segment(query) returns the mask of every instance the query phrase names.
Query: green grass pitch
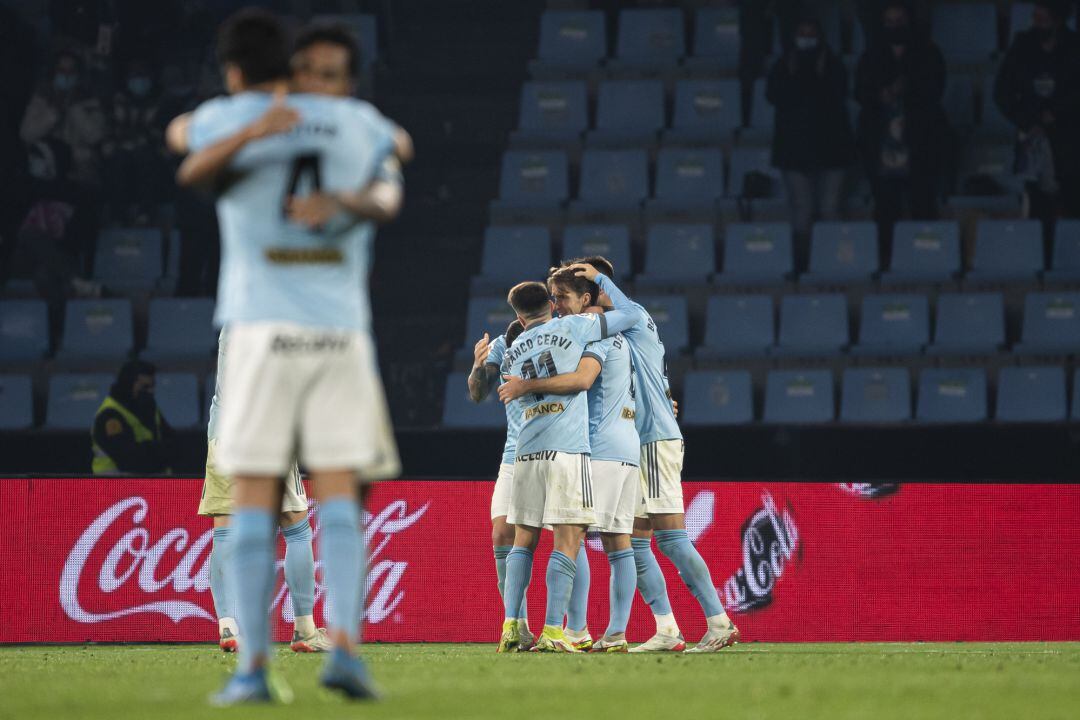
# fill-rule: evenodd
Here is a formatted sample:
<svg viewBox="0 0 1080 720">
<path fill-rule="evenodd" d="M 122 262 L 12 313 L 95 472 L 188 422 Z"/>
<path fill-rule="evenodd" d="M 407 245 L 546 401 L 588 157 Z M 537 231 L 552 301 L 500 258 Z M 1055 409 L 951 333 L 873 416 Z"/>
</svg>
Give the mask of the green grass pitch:
<svg viewBox="0 0 1080 720">
<path fill-rule="evenodd" d="M 316 686 L 321 657 L 293 654 L 283 647 L 276 650 L 275 667 L 296 693 L 294 705 L 221 710 L 207 707 L 206 696 L 218 688 L 236 661 L 211 646 L 45 646 L 0 648 L 0 718 L 140 718 L 190 720 L 198 718 L 296 718 L 299 713 L 321 720 L 341 718 L 657 718 L 789 718 L 795 720 L 855 718 L 877 720 L 892 718 L 1080 718 L 1080 643 L 949 644 L 744 644 L 714 655 L 496 655 L 493 645 L 371 645 L 363 649 L 386 699 L 358 707 Z"/>
</svg>

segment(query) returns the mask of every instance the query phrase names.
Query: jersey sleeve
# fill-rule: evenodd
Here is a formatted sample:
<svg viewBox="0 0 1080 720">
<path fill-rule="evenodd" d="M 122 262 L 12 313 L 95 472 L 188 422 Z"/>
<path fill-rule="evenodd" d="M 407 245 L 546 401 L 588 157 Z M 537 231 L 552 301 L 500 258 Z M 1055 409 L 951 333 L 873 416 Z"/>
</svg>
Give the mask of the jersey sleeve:
<svg viewBox="0 0 1080 720">
<path fill-rule="evenodd" d="M 609 338 L 600 341 L 594 342 L 588 345 L 582 355 L 583 358 L 590 357 L 598 361 L 602 366 L 605 362 L 613 344 L 613 339 Z"/>
<path fill-rule="evenodd" d="M 387 157 L 392 154 L 394 147 L 394 139 L 398 126 L 386 118 L 368 103 L 358 100 L 352 100 L 349 105 L 349 124 L 354 132 L 360 134 L 360 140 L 371 145 L 374 149 L 373 156 L 375 160 L 374 176 L 378 175 Z"/>
<path fill-rule="evenodd" d="M 226 137 L 236 129 L 234 120 L 228 110 L 230 104 L 229 98 L 219 97 L 204 102 L 193 112 L 188 131 L 187 141 L 190 151 L 197 151 Z"/>
<path fill-rule="evenodd" d="M 569 333 L 579 344 L 586 345 L 600 341 L 607 337 L 607 321 L 604 314 L 594 313 L 586 313 L 564 317 L 564 319 L 569 329 Z"/>
<path fill-rule="evenodd" d="M 485 365 L 491 365 L 497 368 L 501 367 L 506 348 L 505 335 L 500 335 L 490 343 L 487 357 L 485 360 Z"/>
</svg>

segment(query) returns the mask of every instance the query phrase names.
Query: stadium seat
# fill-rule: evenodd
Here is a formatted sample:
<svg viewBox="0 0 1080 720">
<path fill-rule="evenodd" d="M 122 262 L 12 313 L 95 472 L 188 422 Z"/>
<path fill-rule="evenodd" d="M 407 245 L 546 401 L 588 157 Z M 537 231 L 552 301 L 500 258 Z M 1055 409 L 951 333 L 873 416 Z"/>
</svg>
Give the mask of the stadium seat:
<svg viewBox="0 0 1080 720">
<path fill-rule="evenodd" d="M 646 241 L 644 271 L 641 279 L 647 282 L 680 283 L 704 283 L 715 270 L 715 244 L 713 226 L 705 224 L 658 224 L 649 228 Z"/>
<path fill-rule="evenodd" d="M 1027 295 L 1025 299 L 1022 333 L 1022 342 L 1014 348 L 1014 354 L 1069 354 L 1080 353 L 1080 292 L 1055 293 L 1035 292 Z"/>
<path fill-rule="evenodd" d="M 102 232 L 98 240 L 94 263 L 94 278 L 114 292 L 150 292 L 163 274 L 163 239 L 160 230 L 149 228 L 114 228 Z"/>
<path fill-rule="evenodd" d="M 674 66 L 685 53 L 684 24 L 682 10 L 658 8 L 654 9 L 625 9 L 620 11 L 618 17 L 618 31 L 616 51 L 617 65 L 632 67 L 662 68 Z"/>
<path fill-rule="evenodd" d="M 934 344 L 927 348 L 927 353 L 933 355 L 979 355 L 996 353 L 1005 343 L 1005 315 L 1003 294 L 997 293 L 949 293 L 938 296 Z"/>
<path fill-rule="evenodd" d="M 879 268 L 877 228 L 873 222 L 816 222 L 812 229 L 809 273 L 800 278 L 800 283 L 815 284 L 869 282 Z"/>
<path fill-rule="evenodd" d="M 713 209 L 715 200 L 723 196 L 723 157 L 720 149 L 666 148 L 659 152 L 657 162 L 656 200 L 671 204 L 697 204 Z"/>
<path fill-rule="evenodd" d="M 604 14 L 600 11 L 549 11 L 542 13 L 538 54 L 538 60 L 530 67 L 534 76 L 545 71 L 556 70 L 583 72 L 595 68 L 606 55 L 606 27 Z"/>
<path fill-rule="evenodd" d="M 648 159 L 645 150 L 588 150 L 583 154 L 579 200 L 574 204 L 585 212 L 615 208 L 624 209 L 638 206 L 648 195 Z"/>
<path fill-rule="evenodd" d="M 772 351 L 781 356 L 819 356 L 836 354 L 849 344 L 848 314 L 846 297 L 841 294 L 802 294 L 784 296 L 781 301 L 780 325 L 778 344 Z"/>
<path fill-rule="evenodd" d="M 795 370 L 785 371 L 775 370 L 769 372 L 767 376 L 764 415 L 764 423 L 797 424 L 831 422 L 835 416 L 833 377 L 829 370 Z"/>
<path fill-rule="evenodd" d="M 360 49 L 359 63 L 361 67 L 366 69 L 371 67 L 379 57 L 377 23 L 375 15 L 362 13 L 343 13 L 339 14 L 322 14 L 314 16 L 312 21 L 321 24 L 341 24 L 351 29 Z"/>
<path fill-rule="evenodd" d="M 518 130 L 512 135 L 511 144 L 517 146 L 524 145 L 558 147 L 576 142 L 587 128 L 586 84 L 580 81 L 550 81 L 546 82 L 528 82 L 522 87 Z"/>
<path fill-rule="evenodd" d="M 930 334 L 929 305 L 927 296 L 919 294 L 876 294 L 863 297 L 858 345 L 852 348 L 852 353 L 860 355 L 916 355 L 921 353 L 923 347 L 929 343 Z"/>
<path fill-rule="evenodd" d="M 1063 421 L 1067 418 L 1066 380 L 1064 366 L 1041 366 L 1037 367 L 1006 367 L 1001 369 L 998 379 L 997 401 L 995 417 L 1000 422 L 1054 422 Z"/>
<path fill-rule="evenodd" d="M 1055 227 L 1053 252 L 1052 269 L 1044 274 L 1044 279 L 1050 282 L 1080 282 L 1080 220 L 1072 219 L 1058 219 Z"/>
<path fill-rule="evenodd" d="M 122 359 L 130 353 L 134 345 L 131 302 L 125 299 L 106 299 L 102 300 L 71 300 L 66 303 L 64 326 L 58 357 L 65 359 Z"/>
<path fill-rule="evenodd" d="M 739 20 L 737 7 L 703 7 L 696 12 L 693 45 L 693 56 L 688 61 L 688 67 L 702 66 L 710 69 L 733 70 L 738 67 L 740 48 Z"/>
<path fill-rule="evenodd" d="M 771 163 L 771 150 L 766 147 L 739 147 L 732 151 L 729 181 L 727 185 L 727 196 L 735 198 L 744 196 L 746 177 L 752 172 L 769 177 L 769 189 L 762 199 L 781 199 L 786 198 L 786 193 L 779 170 L 773 167 Z"/>
<path fill-rule="evenodd" d="M 991 74 L 983 79 L 980 97 L 980 120 L 978 130 L 983 137 L 992 138 L 1013 138 L 1017 131 L 1017 126 L 1004 115 L 994 98 L 995 76 Z M 1010 164 L 1007 170 L 1013 169 Z"/>
<path fill-rule="evenodd" d="M 34 424 L 33 415 L 32 382 L 29 375 L 22 375 L 0 374 L 0 430 L 21 430 L 29 428 Z"/>
<path fill-rule="evenodd" d="M 468 373 L 455 372 L 448 374 L 445 390 L 443 416 L 443 425 L 449 428 L 472 429 L 493 429 L 506 427 L 506 418 L 504 406 L 499 400 L 496 392 L 491 392 L 483 402 L 475 403 L 469 400 L 467 386 Z"/>
<path fill-rule="evenodd" d="M 956 204 L 959 198 L 977 207 L 998 208 L 1003 212 L 1016 203 L 1021 187 L 1013 171 L 1013 166 L 1015 150 L 1013 142 L 997 142 L 985 143 L 979 142 L 969 147 L 961 153 L 961 158 L 957 196 L 949 197 L 949 204 Z"/>
<path fill-rule="evenodd" d="M 504 333 L 507 327 L 516 317 L 513 311 L 507 303 L 505 297 L 473 297 L 469 300 L 466 318 L 466 332 L 462 347 L 471 350 L 476 342 L 487 332 L 491 340 Z"/>
<path fill-rule="evenodd" d="M 841 412 L 840 421 L 851 423 L 893 423 L 909 421 L 912 416 L 912 402 L 909 370 L 900 367 L 864 368 L 845 368 L 842 377 Z"/>
<path fill-rule="evenodd" d="M 920 372 L 916 416 L 921 423 L 959 423 L 980 422 L 987 419 L 987 383 L 985 370 L 981 368 L 929 368 Z"/>
<path fill-rule="evenodd" d="M 766 96 L 766 79 L 759 79 L 754 82 L 752 105 L 750 116 L 750 126 L 740 131 L 739 136 L 740 141 L 747 141 L 767 143 L 771 141 L 775 122 L 775 108 L 768 100 Z"/>
<path fill-rule="evenodd" d="M 1080 369 L 1077 369 L 1073 376 L 1073 387 L 1071 407 L 1071 414 L 1070 416 L 1072 420 L 1080 420 Z"/>
<path fill-rule="evenodd" d="M 739 81 L 733 79 L 719 80 L 704 80 L 684 79 L 678 81 L 675 88 L 674 116 L 671 129 L 663 134 L 664 142 L 676 144 L 723 144 L 731 142 L 733 133 L 741 124 Z"/>
<path fill-rule="evenodd" d="M 32 361 L 40 359 L 48 352 L 49 342 L 47 307 L 43 300 L 0 300 L 0 361 Z"/>
<path fill-rule="evenodd" d="M 598 255 L 607 258 L 613 265 L 617 281 L 632 276 L 630 241 L 629 231 L 626 225 L 569 225 L 564 229 L 562 259 L 567 260 L 580 257 Z"/>
<path fill-rule="evenodd" d="M 775 327 L 773 298 L 768 295 L 721 295 L 710 297 L 706 309 L 704 346 L 698 350 L 699 357 L 726 357 L 765 356 L 775 343 Z"/>
<path fill-rule="evenodd" d="M 955 221 L 926 222 L 922 221 L 902 221 L 895 224 L 890 269 L 882 277 L 883 283 L 924 282 L 942 282 L 950 280 L 961 271 L 959 224 Z"/>
<path fill-rule="evenodd" d="M 213 323 L 215 302 L 212 298 L 154 298 L 149 303 L 149 321 L 147 345 L 140 357 L 150 360 L 199 357 L 206 358 L 216 351 L 218 333 Z"/>
<path fill-rule="evenodd" d="M 500 182 L 500 202 L 509 205 L 538 206 L 557 206 L 568 198 L 568 164 L 566 154 L 559 151 L 533 152 L 524 151 L 508 151 L 503 155 Z"/>
<path fill-rule="evenodd" d="M 157 373 L 155 380 L 155 395 L 160 411 L 168 424 L 177 429 L 188 429 L 202 424 L 199 404 L 198 381 L 193 373 Z"/>
<path fill-rule="evenodd" d="M 684 382 L 684 400 L 681 408 L 682 422 L 689 426 L 728 425 L 749 423 L 754 420 L 752 386 L 750 372 L 737 370 L 724 372 L 712 371 L 694 371 L 687 373 Z"/>
<path fill-rule="evenodd" d="M 717 278 L 717 282 L 726 285 L 783 283 L 793 272 L 792 229 L 790 223 L 784 222 L 768 223 L 731 223 L 727 225 L 724 241 L 724 260 L 722 272 Z"/>
<path fill-rule="evenodd" d="M 689 347 L 689 326 L 688 305 L 685 297 L 679 296 L 642 296 L 635 299 L 652 317 L 657 327 L 661 339 L 665 346 L 666 354 L 670 357 L 676 356 Z"/>
<path fill-rule="evenodd" d="M 600 83 L 598 92 L 596 129 L 587 134 L 586 141 L 592 147 L 630 147 L 650 145 L 656 142 L 658 132 L 665 124 L 663 84 L 658 80 L 610 80 Z"/>
<path fill-rule="evenodd" d="M 45 427 L 52 430 L 77 430 L 89 434 L 96 412 L 107 395 L 114 376 L 107 374 L 72 374 L 62 373 L 53 375 L 49 380 Z"/>
<path fill-rule="evenodd" d="M 937 4 L 933 7 L 931 24 L 933 40 L 941 49 L 948 63 L 986 63 L 997 50 L 997 15 L 994 3 L 982 2 L 980 3 L 945 3 Z"/>
<path fill-rule="evenodd" d="M 524 279 L 545 280 L 552 261 L 552 250 L 549 230 L 542 226 L 492 226 L 485 230 L 480 276 L 474 280 L 474 285 L 481 284 L 494 290 L 508 290 L 510 286 Z"/>
<path fill-rule="evenodd" d="M 1044 267 L 1041 223 L 1036 220 L 995 220 L 983 219 L 978 222 L 976 234 L 976 244 L 972 270 L 965 279 L 972 282 L 990 282 L 1034 280 Z"/>
</svg>

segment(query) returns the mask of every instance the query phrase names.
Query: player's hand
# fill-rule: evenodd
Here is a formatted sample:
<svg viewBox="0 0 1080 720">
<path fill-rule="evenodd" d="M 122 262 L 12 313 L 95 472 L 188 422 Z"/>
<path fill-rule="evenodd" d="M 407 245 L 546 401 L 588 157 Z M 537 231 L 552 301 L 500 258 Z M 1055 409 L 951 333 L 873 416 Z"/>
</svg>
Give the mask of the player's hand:
<svg viewBox="0 0 1080 720">
<path fill-rule="evenodd" d="M 595 281 L 596 277 L 600 274 L 598 270 L 589 264 L 581 263 L 570 265 L 569 269 L 574 271 L 574 275 L 578 277 L 584 277 L 590 281 Z"/>
<path fill-rule="evenodd" d="M 315 192 L 305 196 L 290 196 L 285 203 L 289 221 L 314 229 L 324 225 L 341 210 L 341 206 L 335 197 L 328 193 Z"/>
<path fill-rule="evenodd" d="M 482 367 L 490 351 L 490 342 L 488 333 L 484 333 L 483 337 L 474 344 L 474 368 L 478 368 Z"/>
<path fill-rule="evenodd" d="M 679 413 L 679 409 L 678 402 L 674 400 L 672 400 L 672 405 L 674 414 L 677 419 Z"/>
<path fill-rule="evenodd" d="M 507 404 L 526 393 L 525 385 L 525 381 L 521 378 L 509 375 L 502 375 L 504 382 L 498 389 L 499 399 Z"/>
<path fill-rule="evenodd" d="M 300 115 L 297 110 L 285 104 L 286 93 L 283 88 L 274 92 L 271 107 L 251 125 L 249 131 L 252 139 L 257 139 L 286 132 L 293 128 L 300 120 Z"/>
</svg>

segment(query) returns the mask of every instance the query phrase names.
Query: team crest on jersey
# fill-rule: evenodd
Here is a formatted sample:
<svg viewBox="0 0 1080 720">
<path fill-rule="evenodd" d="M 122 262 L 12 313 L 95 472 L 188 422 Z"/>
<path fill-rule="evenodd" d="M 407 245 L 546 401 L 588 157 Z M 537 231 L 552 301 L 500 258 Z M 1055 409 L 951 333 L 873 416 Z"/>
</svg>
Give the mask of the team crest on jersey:
<svg viewBox="0 0 1080 720">
<path fill-rule="evenodd" d="M 636 411 L 627 407 L 623 407 L 621 413 L 621 418 L 627 420 L 634 420 L 636 417 Z"/>
<path fill-rule="evenodd" d="M 560 402 L 552 402 L 548 403 L 544 403 L 528 408 L 524 414 L 524 420 L 528 421 L 537 416 L 558 414 L 564 412 L 565 408 L 564 404 Z"/>
</svg>

